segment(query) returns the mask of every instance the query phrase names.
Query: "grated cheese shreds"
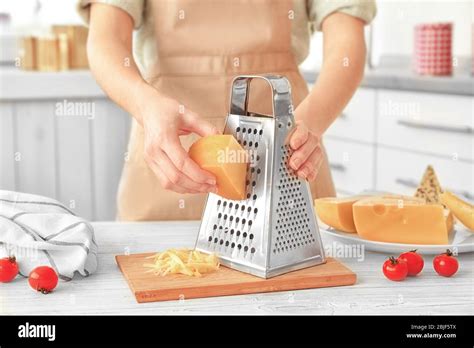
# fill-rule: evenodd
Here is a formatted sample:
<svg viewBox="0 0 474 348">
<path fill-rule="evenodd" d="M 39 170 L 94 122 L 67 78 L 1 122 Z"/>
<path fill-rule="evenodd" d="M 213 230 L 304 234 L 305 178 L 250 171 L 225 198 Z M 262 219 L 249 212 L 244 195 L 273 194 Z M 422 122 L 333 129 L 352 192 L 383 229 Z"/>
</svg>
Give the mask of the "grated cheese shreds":
<svg viewBox="0 0 474 348">
<path fill-rule="evenodd" d="M 154 272 L 156 275 L 165 276 L 169 274 L 181 274 L 199 277 L 203 274 L 215 271 L 219 268 L 219 260 L 216 254 L 206 254 L 195 250 L 187 249 L 170 249 L 163 252 L 157 253 L 147 258 L 153 259 L 153 263 L 144 264 L 145 268 L 150 268 L 145 272 Z"/>
</svg>

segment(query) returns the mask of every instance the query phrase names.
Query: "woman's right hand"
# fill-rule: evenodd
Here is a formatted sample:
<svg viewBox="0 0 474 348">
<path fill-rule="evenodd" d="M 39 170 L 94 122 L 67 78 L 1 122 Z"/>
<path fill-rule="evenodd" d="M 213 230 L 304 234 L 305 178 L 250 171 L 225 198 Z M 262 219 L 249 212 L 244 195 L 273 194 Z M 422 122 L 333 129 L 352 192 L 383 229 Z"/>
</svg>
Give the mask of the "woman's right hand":
<svg viewBox="0 0 474 348">
<path fill-rule="evenodd" d="M 215 177 L 210 173 L 203 170 L 190 158 L 179 140 L 179 136 L 193 132 L 203 136 L 218 133 L 215 127 L 189 110 L 181 109 L 178 102 L 161 94 L 143 79 L 133 58 L 132 45 L 133 19 L 124 11 L 118 7 L 94 2 L 91 6 L 90 25 L 87 50 L 90 66 L 98 82 L 112 99 L 131 114 L 143 126 L 145 134 L 144 158 L 157 177 L 163 187 L 181 193 L 216 192 L 216 184 Z"/>
<path fill-rule="evenodd" d="M 203 136 L 211 135 L 219 133 L 215 126 L 200 117 L 195 113 L 186 109 L 175 100 L 157 93 L 153 97 L 146 100 L 145 106 L 140 115 L 140 120 L 144 130 L 144 157 L 147 164 L 156 175 L 163 188 L 180 193 L 198 193 L 217 192 L 216 179 L 214 175 L 200 168 L 189 156 L 180 141 L 179 136 L 194 133 Z"/>
</svg>

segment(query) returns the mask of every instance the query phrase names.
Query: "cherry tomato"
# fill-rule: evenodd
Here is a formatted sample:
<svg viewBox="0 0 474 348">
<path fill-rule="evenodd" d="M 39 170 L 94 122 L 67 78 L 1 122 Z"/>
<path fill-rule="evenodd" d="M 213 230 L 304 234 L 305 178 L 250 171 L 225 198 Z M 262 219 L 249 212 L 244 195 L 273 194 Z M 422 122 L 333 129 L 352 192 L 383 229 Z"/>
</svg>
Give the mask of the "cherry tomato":
<svg viewBox="0 0 474 348">
<path fill-rule="evenodd" d="M 19 272 L 18 266 L 15 257 L 8 257 L 0 259 L 0 282 L 9 282 L 13 280 L 17 275 Z"/>
<path fill-rule="evenodd" d="M 445 277 L 449 277 L 455 274 L 459 267 L 458 261 L 453 255 L 449 249 L 444 253 L 436 256 L 433 260 L 433 266 L 436 272 L 440 275 Z"/>
<path fill-rule="evenodd" d="M 415 276 L 421 272 L 424 266 L 424 261 L 421 255 L 416 252 L 416 249 L 411 251 L 400 254 L 399 259 L 404 261 L 407 263 L 408 269 L 408 276 Z"/>
<path fill-rule="evenodd" d="M 41 266 L 32 270 L 29 276 L 28 280 L 30 285 L 33 289 L 46 294 L 50 292 L 57 286 L 58 282 L 58 277 L 55 271 L 51 267 L 47 266 Z"/>
<path fill-rule="evenodd" d="M 386 277 L 390 280 L 395 281 L 399 281 L 403 280 L 407 277 L 408 271 L 408 266 L 406 262 L 397 258 L 396 260 L 393 256 L 384 262 L 383 267 L 383 272 Z"/>
</svg>

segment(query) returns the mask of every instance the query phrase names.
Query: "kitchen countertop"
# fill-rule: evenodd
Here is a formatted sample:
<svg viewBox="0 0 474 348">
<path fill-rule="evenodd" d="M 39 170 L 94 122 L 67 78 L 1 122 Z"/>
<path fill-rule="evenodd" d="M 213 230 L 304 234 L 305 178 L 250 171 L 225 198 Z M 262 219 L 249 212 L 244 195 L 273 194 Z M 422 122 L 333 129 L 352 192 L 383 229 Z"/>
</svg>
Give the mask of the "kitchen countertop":
<svg viewBox="0 0 474 348">
<path fill-rule="evenodd" d="M 9 66 L 0 66 L 0 100 L 56 99 L 61 98 L 102 98 L 107 97 L 97 84 L 89 70 L 75 70 L 60 72 L 39 72 L 25 71 Z M 402 90 L 420 92 L 441 93 L 474 96 L 474 78 L 470 72 L 470 59 L 461 58 L 453 76 L 449 77 L 424 77 L 415 75 L 410 67 L 410 58 L 406 56 L 389 56 L 381 58 L 378 68 L 366 69 L 365 76 L 361 86 L 369 88 L 376 88 Z M 314 83 L 318 75 L 316 71 L 301 71 L 308 83 Z"/>
<path fill-rule="evenodd" d="M 365 252 L 364 261 L 359 261 L 355 258 L 339 259 L 358 275 L 357 285 L 352 286 L 281 292 L 138 304 L 113 259 L 116 254 L 150 252 L 176 247 L 193 247 L 199 225 L 197 221 L 186 222 L 130 223 L 104 222 L 94 223 L 99 249 L 99 267 L 96 273 L 86 278 L 78 276 L 70 282 L 61 282 L 53 294 L 43 295 L 30 289 L 26 280 L 19 277 L 9 284 L 0 284 L 0 314 L 102 314 L 106 315 L 123 314 L 299 314 L 343 315 L 349 314 L 401 314 L 418 315 L 455 314 L 474 315 L 473 254 L 459 255 L 460 269 L 454 278 L 445 278 L 436 275 L 431 266 L 431 257 L 425 258 L 425 269 L 419 278 L 410 278 L 402 282 L 392 282 L 385 279 L 380 268 L 387 255 Z M 326 246 L 332 245 L 332 240 L 322 236 Z"/>
<path fill-rule="evenodd" d="M 459 59 L 458 65 L 454 70 L 453 76 L 438 77 L 430 76 L 420 76 L 415 74 L 411 67 L 411 58 L 407 56 L 386 56 L 381 58 L 377 67 L 370 69 L 366 67 L 364 78 L 360 87 L 402 90 L 407 91 L 437 93 L 461 95 L 474 96 L 474 77 L 471 73 L 471 60 L 464 57 Z M 302 71 L 302 73 L 308 83 L 314 83 L 317 78 L 318 74 L 313 71 Z"/>
<path fill-rule="evenodd" d="M 78 98 L 105 98 L 106 96 L 93 77 L 91 71 L 87 70 L 74 70 L 55 72 L 24 71 L 14 67 L 6 66 L 0 66 L 0 100 L 20 100 L 43 99 Z"/>
</svg>

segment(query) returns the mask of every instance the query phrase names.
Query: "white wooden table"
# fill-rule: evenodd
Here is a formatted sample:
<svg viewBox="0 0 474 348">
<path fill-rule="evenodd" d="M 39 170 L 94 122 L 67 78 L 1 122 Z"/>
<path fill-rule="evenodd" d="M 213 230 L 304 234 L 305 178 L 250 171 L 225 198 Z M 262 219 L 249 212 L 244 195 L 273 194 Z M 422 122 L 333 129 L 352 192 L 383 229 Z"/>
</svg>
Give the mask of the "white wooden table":
<svg viewBox="0 0 474 348">
<path fill-rule="evenodd" d="M 352 257 L 341 260 L 358 275 L 357 285 L 352 286 L 285 292 L 185 300 L 138 304 L 133 296 L 115 262 L 114 256 L 118 254 L 129 253 L 151 252 L 173 247 L 192 247 L 198 230 L 199 222 L 122 223 L 105 222 L 95 223 L 96 237 L 100 248 L 98 272 L 87 278 L 77 276 L 70 283 L 61 282 L 53 294 L 43 295 L 30 289 L 25 279 L 19 278 L 8 284 L 0 284 L 0 314 L 9 314 L 192 314 L 320 314 L 325 315 L 340 314 L 411 314 L 415 315 L 446 314 L 474 314 L 474 297 L 473 254 L 459 255 L 460 270 L 455 277 L 445 278 L 437 276 L 432 269 L 430 256 L 425 257 L 425 268 L 422 275 L 416 279 L 412 278 L 402 282 L 392 282 L 385 279 L 381 271 L 381 267 L 386 255 L 366 251 L 363 262 Z M 323 237 L 326 244 L 333 243 L 330 239 Z"/>
</svg>

